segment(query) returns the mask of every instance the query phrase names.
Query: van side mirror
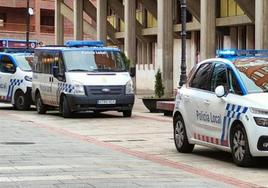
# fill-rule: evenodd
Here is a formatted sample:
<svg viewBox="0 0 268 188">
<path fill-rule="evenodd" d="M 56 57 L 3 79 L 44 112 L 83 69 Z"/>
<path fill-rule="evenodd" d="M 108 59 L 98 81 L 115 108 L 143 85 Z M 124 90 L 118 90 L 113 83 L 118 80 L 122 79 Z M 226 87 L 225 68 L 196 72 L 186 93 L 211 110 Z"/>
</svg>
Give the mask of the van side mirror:
<svg viewBox="0 0 268 188">
<path fill-rule="evenodd" d="M 215 93 L 217 97 L 221 98 L 226 95 L 225 89 L 224 86 L 220 85 L 221 86 L 217 86 L 215 90 Z"/>
<path fill-rule="evenodd" d="M 59 67 L 57 66 L 53 66 L 52 72 L 54 77 L 58 77 L 59 75 Z"/>
<path fill-rule="evenodd" d="M 136 75 L 136 67 L 130 67 L 130 75 L 131 77 L 135 77 Z"/>
</svg>

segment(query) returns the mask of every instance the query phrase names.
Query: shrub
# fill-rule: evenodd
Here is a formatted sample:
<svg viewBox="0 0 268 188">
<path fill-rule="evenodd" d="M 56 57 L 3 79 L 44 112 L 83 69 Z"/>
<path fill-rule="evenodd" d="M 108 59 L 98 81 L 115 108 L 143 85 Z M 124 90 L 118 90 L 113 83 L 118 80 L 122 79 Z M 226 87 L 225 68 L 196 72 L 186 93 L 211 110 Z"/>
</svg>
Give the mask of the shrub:
<svg viewBox="0 0 268 188">
<path fill-rule="evenodd" d="M 161 72 L 159 68 L 155 76 L 155 89 L 154 87 L 155 95 L 156 97 L 161 98 L 163 95 L 164 97 L 164 89 L 165 89 L 163 85 Z"/>
</svg>

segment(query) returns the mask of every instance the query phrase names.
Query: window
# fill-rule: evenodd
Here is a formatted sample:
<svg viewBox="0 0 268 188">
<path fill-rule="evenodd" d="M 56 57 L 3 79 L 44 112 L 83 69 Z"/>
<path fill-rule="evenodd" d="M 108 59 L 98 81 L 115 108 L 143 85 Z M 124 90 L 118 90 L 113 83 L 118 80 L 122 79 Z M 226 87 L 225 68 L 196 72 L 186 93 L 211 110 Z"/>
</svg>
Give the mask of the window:
<svg viewBox="0 0 268 188">
<path fill-rule="evenodd" d="M 55 52 L 53 51 L 39 51 L 35 52 L 34 63 L 34 72 L 49 74 L 52 74 L 52 67 L 55 60 Z"/>
<path fill-rule="evenodd" d="M 0 67 L 0 71 L 6 73 L 15 73 L 16 71 L 16 67 L 12 61 L 9 56 L 3 55 L 1 58 Z"/>
<path fill-rule="evenodd" d="M 228 88 L 227 73 L 227 69 L 225 65 L 221 63 L 216 63 L 214 67 L 214 68 L 211 81 L 211 91 L 213 91 L 214 92 L 217 86 L 221 86 L 222 85 L 226 89 Z"/>
<path fill-rule="evenodd" d="M 58 52 L 56 52 L 54 60 L 54 66 L 57 66 L 59 69 L 59 75 L 64 75 L 65 70 L 63 61 L 62 54 L 61 54 Z"/>
<path fill-rule="evenodd" d="M 210 90 L 210 80 L 212 65 L 212 63 L 205 63 L 207 64 L 202 64 L 197 71 L 190 83 L 190 87 L 206 90 Z"/>
<path fill-rule="evenodd" d="M 234 73 L 234 72 L 230 70 L 228 71 L 229 85 L 229 89 L 230 87 L 229 92 L 231 93 L 241 95 L 243 94 L 239 85 L 237 78 Z"/>
</svg>

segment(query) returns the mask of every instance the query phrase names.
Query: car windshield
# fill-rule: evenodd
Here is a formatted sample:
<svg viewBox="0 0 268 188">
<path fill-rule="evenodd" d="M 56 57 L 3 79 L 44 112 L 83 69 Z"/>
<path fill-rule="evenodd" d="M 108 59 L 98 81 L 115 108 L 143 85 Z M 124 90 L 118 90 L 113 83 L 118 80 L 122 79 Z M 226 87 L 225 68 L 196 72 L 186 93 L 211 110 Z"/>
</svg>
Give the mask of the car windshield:
<svg viewBox="0 0 268 188">
<path fill-rule="evenodd" d="M 244 84 L 247 89 L 248 93 L 257 93 L 268 92 L 268 58 L 247 58 L 243 59 L 239 59 L 234 62 L 234 64 L 237 68 L 242 80 Z"/>
<path fill-rule="evenodd" d="M 33 56 L 29 54 L 25 54 L 23 55 L 15 55 L 14 57 L 19 68 L 24 71 L 32 71 L 32 67 L 31 69 L 33 61 Z"/>
<path fill-rule="evenodd" d="M 81 51 L 76 50 L 72 51 L 64 51 L 63 54 L 66 66 L 67 71 L 72 72 L 76 71 L 93 72 L 113 72 L 124 71 L 126 70 L 124 62 L 122 58 L 121 52 L 115 51 Z"/>
</svg>

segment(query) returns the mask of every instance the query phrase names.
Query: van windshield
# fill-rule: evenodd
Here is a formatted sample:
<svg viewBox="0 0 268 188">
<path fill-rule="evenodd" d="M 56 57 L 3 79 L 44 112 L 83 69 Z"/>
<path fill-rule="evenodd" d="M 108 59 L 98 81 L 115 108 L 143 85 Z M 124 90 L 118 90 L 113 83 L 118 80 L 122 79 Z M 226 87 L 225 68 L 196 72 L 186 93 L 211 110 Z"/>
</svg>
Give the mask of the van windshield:
<svg viewBox="0 0 268 188">
<path fill-rule="evenodd" d="M 29 54 L 24 54 L 26 55 L 16 55 L 14 56 L 17 64 L 20 69 L 24 71 L 32 71 L 32 67 L 31 69 L 33 61 L 33 56 Z"/>
<path fill-rule="evenodd" d="M 78 71 L 93 72 L 111 72 L 126 71 L 125 65 L 123 60 L 122 57 L 121 52 L 115 51 L 79 51 L 75 50 L 73 51 L 64 51 L 63 54 L 67 71 L 70 72 Z"/>
</svg>

